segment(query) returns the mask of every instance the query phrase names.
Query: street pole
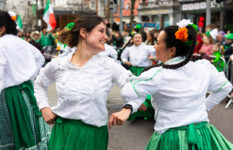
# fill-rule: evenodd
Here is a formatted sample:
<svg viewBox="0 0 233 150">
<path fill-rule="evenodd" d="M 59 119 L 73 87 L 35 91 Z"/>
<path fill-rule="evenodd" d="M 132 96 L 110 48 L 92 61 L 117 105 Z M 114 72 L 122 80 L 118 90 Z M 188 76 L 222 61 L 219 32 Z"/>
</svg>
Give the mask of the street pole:
<svg viewBox="0 0 233 150">
<path fill-rule="evenodd" d="M 38 0 L 36 0 L 36 30 L 38 30 Z"/>
<path fill-rule="evenodd" d="M 96 0 L 96 15 L 98 15 L 98 0 Z"/>
<path fill-rule="evenodd" d="M 133 24 L 134 14 L 134 9 L 135 1 L 137 0 L 131 0 L 131 4 L 130 17 L 130 30 L 134 29 L 133 28 Z"/>
<path fill-rule="evenodd" d="M 124 32 L 123 31 L 123 13 L 122 15 L 123 8 L 124 0 L 120 0 L 120 33 Z"/>
<path fill-rule="evenodd" d="M 210 24 L 211 24 L 211 9 L 210 11 L 211 0 L 206 0 L 206 26 Z"/>
</svg>

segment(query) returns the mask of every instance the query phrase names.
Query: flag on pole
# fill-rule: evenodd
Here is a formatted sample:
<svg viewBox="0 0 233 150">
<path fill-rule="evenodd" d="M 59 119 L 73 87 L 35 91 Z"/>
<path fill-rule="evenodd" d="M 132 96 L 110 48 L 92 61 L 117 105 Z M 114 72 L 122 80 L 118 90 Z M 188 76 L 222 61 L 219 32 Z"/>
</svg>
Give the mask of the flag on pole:
<svg viewBox="0 0 233 150">
<path fill-rule="evenodd" d="M 24 28 L 23 27 L 22 20 L 20 15 L 18 15 L 17 20 L 17 25 L 19 28 L 20 29 Z"/>
<path fill-rule="evenodd" d="M 50 0 L 47 0 L 46 6 L 43 16 L 43 20 L 47 23 L 48 27 L 48 30 L 54 29 L 56 26 L 56 21 L 55 16 L 53 11 L 52 6 L 50 3 Z"/>
</svg>

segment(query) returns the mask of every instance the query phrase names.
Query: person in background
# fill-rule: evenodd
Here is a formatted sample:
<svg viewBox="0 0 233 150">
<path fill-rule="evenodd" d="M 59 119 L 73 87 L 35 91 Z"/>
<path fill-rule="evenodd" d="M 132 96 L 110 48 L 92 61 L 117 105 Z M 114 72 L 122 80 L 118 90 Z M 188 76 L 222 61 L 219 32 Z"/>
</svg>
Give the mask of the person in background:
<svg viewBox="0 0 233 150">
<path fill-rule="evenodd" d="M 199 52 L 203 44 L 203 39 L 202 41 L 203 37 L 203 33 L 201 32 L 197 32 L 197 45 L 195 47 L 194 54 L 199 54 Z"/>
<path fill-rule="evenodd" d="M 38 107 L 34 94 L 33 82 L 44 62 L 44 58 L 40 51 L 30 44 L 24 40 L 17 36 L 16 22 L 12 20 L 9 12 L 4 11 L 0 11 L 0 80 L 0 149 L 13 150 L 31 149 L 34 150 L 45 150 L 48 146 L 48 142 L 50 134 L 50 128 L 45 122 Z"/>
<path fill-rule="evenodd" d="M 43 50 L 47 53 L 51 53 L 50 54 L 54 53 L 56 47 L 55 40 L 56 39 L 52 36 L 53 35 L 47 32 L 47 28 L 48 27 L 44 26 L 42 28 L 41 38 L 39 40 L 40 45 L 41 45 Z"/>
<path fill-rule="evenodd" d="M 213 42 L 214 42 L 211 36 L 207 33 L 208 34 L 203 35 L 203 44 L 199 51 L 199 52 L 202 56 L 203 58 L 210 59 L 210 58 L 209 56 L 213 54 Z"/>
<path fill-rule="evenodd" d="M 154 57 L 156 52 L 153 46 L 146 45 L 143 43 L 142 42 L 142 35 L 139 33 L 137 33 L 133 35 L 133 46 L 129 47 L 128 47 L 122 52 L 121 59 L 123 64 L 128 66 L 129 68 L 130 66 L 130 70 L 134 75 L 139 76 L 143 71 L 146 67 L 150 67 L 152 64 L 152 60 L 154 60 Z M 136 113 L 132 114 L 128 120 L 133 120 L 136 118 L 144 118 L 145 120 L 149 119 L 153 119 L 154 114 L 155 112 L 151 105 L 151 97 L 152 96 L 148 95 L 144 102 Z"/>
<path fill-rule="evenodd" d="M 34 31 L 30 34 L 31 40 L 28 42 L 31 44 L 41 51 L 42 55 L 44 52 L 42 50 L 42 48 L 39 42 L 40 36 L 41 36 L 39 32 L 38 31 Z"/>
<path fill-rule="evenodd" d="M 227 63 L 230 57 L 233 53 L 233 33 L 229 33 L 224 37 L 226 38 L 226 42 L 224 46 L 224 57 Z"/>
<path fill-rule="evenodd" d="M 154 45 L 156 40 L 154 36 L 154 34 L 155 34 L 157 30 L 155 29 L 152 30 L 147 33 L 147 40 L 145 42 L 146 45 Z"/>
<path fill-rule="evenodd" d="M 30 33 L 31 32 L 26 32 L 25 35 L 25 40 L 28 42 L 31 40 Z"/>
<path fill-rule="evenodd" d="M 215 59 L 212 60 L 213 65 L 214 65 L 219 72 L 224 71 L 225 64 L 225 60 L 223 60 L 223 46 L 221 44 L 217 43 L 215 45 L 214 43 L 213 50 L 213 56 L 215 56 Z"/>
</svg>

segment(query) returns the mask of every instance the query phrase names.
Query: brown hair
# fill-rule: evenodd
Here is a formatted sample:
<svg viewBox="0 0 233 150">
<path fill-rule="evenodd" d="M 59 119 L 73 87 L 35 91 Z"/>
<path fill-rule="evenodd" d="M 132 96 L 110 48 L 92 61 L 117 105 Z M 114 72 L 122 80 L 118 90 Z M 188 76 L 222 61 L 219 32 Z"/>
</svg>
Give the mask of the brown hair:
<svg viewBox="0 0 233 150">
<path fill-rule="evenodd" d="M 104 22 L 104 21 L 101 17 L 94 15 L 83 15 L 85 16 L 81 16 L 76 19 L 74 27 L 71 30 L 65 29 L 62 31 L 61 32 L 59 36 L 59 40 L 63 43 L 64 43 L 71 47 L 76 47 L 79 42 L 80 33 L 80 29 L 82 28 L 86 29 L 87 32 L 91 32 L 93 28 L 102 22 L 103 24 Z"/>
</svg>

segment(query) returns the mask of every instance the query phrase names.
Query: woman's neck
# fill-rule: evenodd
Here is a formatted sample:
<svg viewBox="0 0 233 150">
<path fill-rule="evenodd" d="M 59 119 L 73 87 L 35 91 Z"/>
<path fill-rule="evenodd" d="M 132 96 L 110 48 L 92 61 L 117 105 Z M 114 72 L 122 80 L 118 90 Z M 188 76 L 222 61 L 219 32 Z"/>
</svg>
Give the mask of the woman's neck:
<svg viewBox="0 0 233 150">
<path fill-rule="evenodd" d="M 79 67 L 81 67 L 88 62 L 88 60 L 92 58 L 94 55 L 88 48 L 85 48 L 80 45 L 78 46 L 77 46 L 75 54 L 72 56 L 71 61 L 72 63 Z"/>
</svg>

